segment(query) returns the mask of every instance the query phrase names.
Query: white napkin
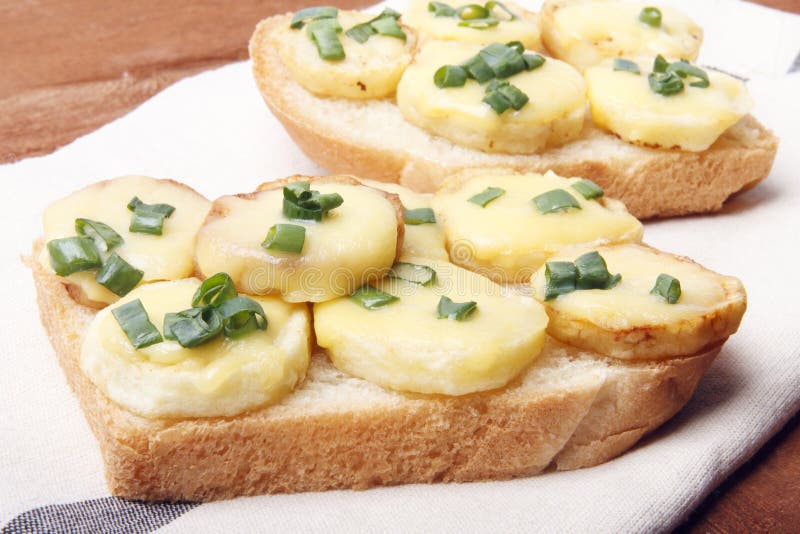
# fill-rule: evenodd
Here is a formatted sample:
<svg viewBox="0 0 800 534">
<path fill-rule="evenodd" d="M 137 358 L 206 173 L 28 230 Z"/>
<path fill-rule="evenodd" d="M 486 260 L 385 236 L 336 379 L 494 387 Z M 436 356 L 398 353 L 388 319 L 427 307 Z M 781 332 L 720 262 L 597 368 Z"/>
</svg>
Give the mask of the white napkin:
<svg viewBox="0 0 800 534">
<path fill-rule="evenodd" d="M 730 0 L 678 3 L 707 29 L 701 61 L 750 78 L 749 86 L 757 105 L 755 115 L 782 137 L 782 146 L 770 178 L 754 190 L 731 200 L 722 213 L 646 224 L 645 240 L 660 248 L 692 257 L 711 268 L 743 279 L 751 302 L 739 333 L 732 337 L 685 409 L 653 436 L 622 457 L 594 468 L 502 482 L 424 485 L 247 498 L 164 511 L 154 520 L 150 508 L 136 508 L 125 531 L 146 532 L 167 522 L 163 532 L 380 530 L 385 531 L 653 531 L 673 527 L 718 484 L 751 455 L 800 408 L 799 274 L 800 182 L 795 175 L 800 167 L 800 75 L 785 76 L 800 48 L 800 17 Z M 11 533 L 42 511 L 20 515 L 35 508 L 107 497 L 99 449 L 63 376 L 39 320 L 31 274 L 20 262 L 41 230 L 40 217 L 46 204 L 94 181 L 123 174 L 139 173 L 182 180 L 209 197 L 252 190 L 258 183 L 296 173 L 323 172 L 298 150 L 263 104 L 253 84 L 247 63 L 238 63 L 179 82 L 125 116 L 51 155 L 0 167 L 2 189 L 0 267 L 0 445 L 0 523 Z M 112 500 L 91 501 L 100 515 L 118 505 Z M 97 524 L 83 523 L 84 531 L 98 530 Z M 68 522 L 64 528 L 79 530 L 80 525 Z"/>
</svg>

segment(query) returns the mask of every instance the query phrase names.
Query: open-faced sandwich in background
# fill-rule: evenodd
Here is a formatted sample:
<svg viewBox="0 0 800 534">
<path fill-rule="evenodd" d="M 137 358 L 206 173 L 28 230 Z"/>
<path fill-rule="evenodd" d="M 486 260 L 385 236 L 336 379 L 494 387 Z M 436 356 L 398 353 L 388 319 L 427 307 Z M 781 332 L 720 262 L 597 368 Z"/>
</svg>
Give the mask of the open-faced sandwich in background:
<svg viewBox="0 0 800 534">
<path fill-rule="evenodd" d="M 112 494 L 146 500 L 207 500 L 272 492 L 294 492 L 420 482 L 488 480 L 533 475 L 547 468 L 572 469 L 595 465 L 619 455 L 681 408 L 744 314 L 747 299 L 740 281 L 640 244 L 643 226 L 591 180 L 486 169 L 457 176 L 433 196 L 346 176 L 291 178 L 261 185 L 255 192 L 222 197 L 211 203 L 177 182 L 127 176 L 95 184 L 49 206 L 44 214 L 45 237 L 34 244 L 31 261 L 41 316 L 58 358 L 100 444 Z"/>
<path fill-rule="evenodd" d="M 767 176 L 777 149 L 778 139 L 749 114 L 753 104 L 743 81 L 695 62 L 702 40 L 702 30 L 685 15 L 672 9 L 621 0 L 550 0 L 538 16 L 513 3 L 464 4 L 450 0 L 442 2 L 413 1 L 402 14 L 389 9 L 371 15 L 328 7 L 304 9 L 296 13 L 271 17 L 260 22 L 249 43 L 254 76 L 266 104 L 305 153 L 329 170 L 405 185 L 417 191 L 435 191 L 452 172 L 478 167 L 503 167 L 512 171 L 557 174 L 591 179 L 624 203 L 635 217 L 644 218 L 716 211 L 733 194 L 754 186 Z"/>
</svg>

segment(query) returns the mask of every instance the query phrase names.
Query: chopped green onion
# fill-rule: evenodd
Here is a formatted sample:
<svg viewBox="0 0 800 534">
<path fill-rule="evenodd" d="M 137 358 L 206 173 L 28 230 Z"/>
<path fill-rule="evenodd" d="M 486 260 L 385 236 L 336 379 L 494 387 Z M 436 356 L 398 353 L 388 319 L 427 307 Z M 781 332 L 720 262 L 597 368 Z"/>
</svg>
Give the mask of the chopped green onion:
<svg viewBox="0 0 800 534">
<path fill-rule="evenodd" d="M 684 88 L 684 83 L 678 75 L 672 72 L 664 73 L 659 73 L 653 72 L 648 75 L 648 80 L 651 90 L 656 93 L 665 96 L 670 96 L 682 92 Z"/>
<path fill-rule="evenodd" d="M 135 195 L 129 202 L 127 206 L 128 210 L 135 213 L 145 211 L 160 214 L 167 218 L 171 216 L 175 210 L 175 207 L 168 204 L 159 203 L 155 204 L 147 204 L 143 202 L 137 197 Z"/>
<path fill-rule="evenodd" d="M 533 201 L 540 213 L 546 214 L 574 209 L 581 209 L 580 205 L 576 199 L 566 191 L 562 189 L 556 189 L 543 193 L 533 198 Z"/>
<path fill-rule="evenodd" d="M 283 190 L 284 192 L 284 196 L 287 196 L 287 189 L 289 193 L 295 197 L 299 197 L 302 193 L 310 190 L 310 181 L 296 181 L 288 184 L 284 186 Z"/>
<path fill-rule="evenodd" d="M 487 104 L 499 115 L 500 115 L 512 106 L 510 103 L 503 95 L 496 91 L 492 91 L 485 94 L 485 95 L 482 101 Z"/>
<path fill-rule="evenodd" d="M 295 182 L 283 188 L 283 213 L 287 218 L 322 221 L 323 216 L 343 203 L 343 198 L 337 193 L 321 194 L 317 191 L 309 190 L 309 182 L 303 181 L 299 182 Z"/>
<path fill-rule="evenodd" d="M 484 5 L 490 12 L 494 11 L 495 7 L 500 8 L 509 18 L 505 20 L 514 20 L 518 17 L 511 11 L 502 3 L 497 1 L 489 1 Z"/>
<path fill-rule="evenodd" d="M 122 258 L 114 251 L 103 265 L 96 275 L 96 281 L 100 284 L 108 289 L 115 294 L 121 297 L 130 292 L 143 278 L 144 272 L 134 267 Z"/>
<path fill-rule="evenodd" d="M 680 281 L 670 275 L 661 272 L 658 276 L 654 286 L 650 293 L 664 298 L 668 304 L 675 304 L 680 298 L 682 293 L 681 288 Z"/>
<path fill-rule="evenodd" d="M 224 335 L 230 338 L 237 338 L 257 329 L 266 331 L 268 322 L 267 318 L 261 305 L 253 299 L 241 296 L 237 296 L 223 302 L 217 306 L 217 310 L 222 321 Z"/>
<path fill-rule="evenodd" d="M 612 276 L 608 271 L 606 262 L 597 251 L 592 251 L 582 255 L 576 259 L 574 263 L 577 271 L 576 289 L 609 289 L 616 285 L 621 279 L 621 275 Z"/>
<path fill-rule="evenodd" d="M 460 303 L 453 302 L 451 299 L 446 296 L 441 296 L 440 300 L 437 307 L 437 315 L 439 319 L 447 319 L 459 321 L 464 321 L 477 310 L 477 302 L 471 301 Z"/>
<path fill-rule="evenodd" d="M 98 250 L 103 251 L 108 251 L 123 243 L 123 238 L 109 226 L 101 222 L 83 218 L 75 219 L 75 230 L 78 235 L 92 237 Z"/>
<path fill-rule="evenodd" d="M 692 86 L 702 88 L 707 88 L 710 84 L 708 76 L 706 72 L 698 67 L 690 64 L 687 60 L 680 60 L 670 64 L 666 69 L 666 72 L 673 72 L 682 78 L 685 78 L 689 76 L 697 78 L 700 80 L 689 84 Z"/>
<path fill-rule="evenodd" d="M 483 101 L 491 106 L 495 111 L 499 115 L 509 108 L 513 108 L 514 110 L 518 110 L 525 106 L 529 101 L 529 97 L 515 86 L 506 81 L 493 80 L 486 88 L 486 94 Z"/>
<path fill-rule="evenodd" d="M 506 191 L 504 189 L 497 187 L 487 187 L 485 190 L 469 198 L 468 201 L 478 205 L 482 207 L 486 207 L 489 203 L 503 195 Z"/>
<path fill-rule="evenodd" d="M 372 285 L 366 284 L 359 288 L 350 295 L 350 299 L 366 309 L 374 310 L 390 304 L 400 299 L 399 298 L 376 288 Z"/>
<path fill-rule="evenodd" d="M 599 185 L 592 181 L 587 179 L 581 179 L 572 184 L 572 187 L 580 193 L 586 200 L 590 200 L 602 197 L 604 194 L 604 190 Z"/>
<path fill-rule="evenodd" d="M 477 55 L 465 62 L 461 67 L 465 68 L 470 78 L 474 79 L 481 84 L 495 77 L 494 72 L 484 60 L 478 55 Z"/>
<path fill-rule="evenodd" d="M 613 71 L 626 71 L 638 75 L 641 73 L 640 69 L 637 63 L 633 61 L 627 59 L 621 58 L 615 58 L 613 64 Z"/>
<path fill-rule="evenodd" d="M 525 48 L 522 42 L 518 41 L 510 41 L 504 45 L 515 50 L 518 54 L 522 54 L 525 52 Z"/>
<path fill-rule="evenodd" d="M 103 264 L 92 237 L 79 236 L 51 240 L 47 244 L 51 266 L 56 274 L 60 276 L 67 276 L 76 272 L 91 270 L 98 268 Z"/>
<path fill-rule="evenodd" d="M 670 63 L 660 54 L 655 57 L 653 68 L 653 72 L 658 73 L 665 73 Z"/>
<path fill-rule="evenodd" d="M 461 87 L 465 85 L 468 75 L 466 70 L 462 66 L 446 65 L 438 68 L 434 75 L 434 83 L 438 88 L 455 87 Z"/>
<path fill-rule="evenodd" d="M 430 286 L 436 279 L 436 274 L 435 270 L 428 266 L 403 262 L 399 262 L 394 264 L 389 273 L 390 277 L 404 280 L 424 286 Z"/>
<path fill-rule="evenodd" d="M 528 71 L 534 70 L 542 66 L 546 61 L 545 57 L 539 54 L 534 54 L 526 53 L 521 56 L 525 64 L 525 69 Z"/>
<path fill-rule="evenodd" d="M 547 262 L 545 268 L 545 284 L 544 288 L 545 296 L 545 300 L 551 300 L 561 295 L 575 291 L 577 282 L 577 269 L 574 263 L 565 261 L 556 261 L 552 262 Z"/>
<path fill-rule="evenodd" d="M 456 14 L 456 10 L 452 7 L 444 3 L 440 2 L 428 2 L 428 11 L 433 13 L 433 16 L 438 17 L 454 17 Z"/>
<path fill-rule="evenodd" d="M 662 13 L 658 8 L 654 7 L 646 7 L 641 10 L 638 18 L 642 22 L 652 27 L 657 28 L 661 26 L 662 18 Z"/>
<path fill-rule="evenodd" d="M 345 52 L 339 39 L 338 34 L 342 31 L 342 27 L 335 18 L 324 18 L 314 20 L 307 25 L 306 30 L 309 37 L 316 46 L 319 54 L 322 59 L 329 60 L 341 60 L 345 58 Z"/>
<path fill-rule="evenodd" d="M 173 206 L 166 204 L 144 204 L 138 197 L 133 197 L 126 207 L 133 213 L 129 227 L 130 232 L 154 235 L 162 235 L 164 220 L 172 215 L 175 210 Z"/>
<path fill-rule="evenodd" d="M 405 33 L 396 21 L 401 15 L 397 12 L 387 7 L 380 15 L 364 23 L 358 24 L 345 32 L 346 35 L 363 44 L 373 35 L 378 34 L 398 38 L 405 41 L 407 37 Z"/>
<path fill-rule="evenodd" d="M 336 18 L 338 15 L 338 10 L 336 7 L 324 6 L 319 7 L 313 7 L 302 9 L 296 12 L 293 17 L 289 28 L 296 29 L 302 28 L 306 21 L 330 18 Z"/>
<path fill-rule="evenodd" d="M 465 20 L 458 22 L 458 26 L 463 27 L 468 27 L 473 29 L 477 29 L 481 30 L 490 28 L 498 25 L 500 21 L 493 17 L 479 19 Z"/>
<path fill-rule="evenodd" d="M 465 20 L 484 19 L 490 16 L 490 11 L 485 7 L 478 4 L 467 4 L 456 9 L 456 13 L 460 19 Z"/>
<path fill-rule="evenodd" d="M 219 272 L 205 279 L 194 294 L 191 302 L 193 307 L 197 307 L 207 305 L 217 305 L 236 296 L 237 290 L 231 277 L 226 272 Z"/>
<path fill-rule="evenodd" d="M 183 348 L 192 348 L 212 340 L 222 332 L 223 326 L 221 317 L 217 309 L 213 306 L 205 306 L 201 307 L 195 307 L 175 313 L 165 313 L 163 329 L 165 339 L 177 341 Z"/>
<path fill-rule="evenodd" d="M 271 250 L 277 250 L 292 253 L 301 253 L 304 245 L 306 231 L 305 227 L 299 225 L 279 223 L 274 225 L 270 228 L 266 237 L 261 246 L 266 249 Z"/>
<path fill-rule="evenodd" d="M 126 303 L 111 310 L 113 315 L 123 331 L 133 346 L 138 350 L 163 341 L 162 337 L 155 326 L 150 321 L 146 311 L 143 306 L 141 300 L 137 299 Z"/>
<path fill-rule="evenodd" d="M 419 208 L 410 210 L 403 207 L 404 219 L 405 224 L 410 225 L 419 225 L 423 224 L 436 223 L 434 211 L 430 208 Z"/>
<path fill-rule="evenodd" d="M 517 52 L 514 48 L 498 43 L 493 43 L 483 48 L 478 54 L 492 70 L 496 78 L 506 78 L 525 70 L 526 66 L 521 54 Z"/>
<path fill-rule="evenodd" d="M 387 16 L 381 16 L 370 23 L 373 29 L 375 29 L 378 34 L 397 38 L 406 41 L 407 37 L 405 33 L 399 25 L 395 17 Z"/>
<path fill-rule="evenodd" d="M 368 41 L 371 36 L 376 34 L 377 32 L 368 21 L 364 23 L 358 24 L 349 29 L 344 34 L 362 44 Z"/>
</svg>

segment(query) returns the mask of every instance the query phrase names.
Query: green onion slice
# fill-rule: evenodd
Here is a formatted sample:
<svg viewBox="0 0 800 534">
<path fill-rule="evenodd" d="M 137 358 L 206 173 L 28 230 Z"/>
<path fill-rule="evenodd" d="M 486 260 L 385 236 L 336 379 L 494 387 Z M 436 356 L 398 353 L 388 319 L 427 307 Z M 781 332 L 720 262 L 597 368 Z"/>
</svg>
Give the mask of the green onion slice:
<svg viewBox="0 0 800 534">
<path fill-rule="evenodd" d="M 301 253 L 304 245 L 306 229 L 302 226 L 293 224 L 280 223 L 272 226 L 269 230 L 265 239 L 260 246 L 269 250 L 275 250 L 292 253 Z"/>
<path fill-rule="evenodd" d="M 424 286 L 428 286 L 435 282 L 436 278 L 436 271 L 429 266 L 403 262 L 399 262 L 394 264 L 389 273 L 390 277 L 404 280 Z"/>
<path fill-rule="evenodd" d="M 405 41 L 407 37 L 405 33 L 396 21 L 402 15 L 390 8 L 386 8 L 380 15 L 364 23 L 358 24 L 345 32 L 346 35 L 361 43 L 365 43 L 372 35 L 378 34 L 398 38 Z"/>
<path fill-rule="evenodd" d="M 652 91 L 663 96 L 669 96 L 680 93 L 684 90 L 684 84 L 680 77 L 673 72 L 663 73 L 659 73 L 653 72 L 648 75 L 648 82 Z"/>
<path fill-rule="evenodd" d="M 366 309 L 373 310 L 383 307 L 399 300 L 399 298 L 376 288 L 372 285 L 366 284 L 357 289 L 350 295 L 350 299 Z"/>
<path fill-rule="evenodd" d="M 658 73 L 665 73 L 670 63 L 659 53 L 654 60 L 653 68 L 653 72 Z"/>
<path fill-rule="evenodd" d="M 435 215 L 433 209 L 429 208 L 419 208 L 410 210 L 403 207 L 404 221 L 406 225 L 416 225 L 436 223 Z"/>
<path fill-rule="evenodd" d="M 490 16 L 490 10 L 485 7 L 478 4 L 467 4 L 456 9 L 456 14 L 463 20 L 467 20 L 484 19 Z"/>
<path fill-rule="evenodd" d="M 461 87 L 465 85 L 468 75 L 466 69 L 460 66 L 448 65 L 438 68 L 434 75 L 434 83 L 438 88 L 457 87 Z"/>
<path fill-rule="evenodd" d="M 406 42 L 407 36 L 398 23 L 396 18 L 392 16 L 384 16 L 382 15 L 370 23 L 371 27 L 379 34 L 385 36 L 394 37 Z"/>
<path fill-rule="evenodd" d="M 362 44 L 368 41 L 371 36 L 376 34 L 377 32 L 368 21 L 356 25 L 346 31 L 344 34 Z"/>
<path fill-rule="evenodd" d="M 464 321 L 477 310 L 477 302 L 471 301 L 460 303 L 453 302 L 451 299 L 446 296 L 441 296 L 440 300 L 437 307 L 437 315 L 439 319 L 447 319 L 459 321 Z"/>
<path fill-rule="evenodd" d="M 221 272 L 213 275 L 205 279 L 194 294 L 191 302 L 193 307 L 198 307 L 206 305 L 218 305 L 227 300 L 236 297 L 237 290 L 231 277 L 227 273 Z"/>
<path fill-rule="evenodd" d="M 96 275 L 95 279 L 100 284 L 108 289 L 115 294 L 121 297 L 128 293 L 143 279 L 144 271 L 135 268 L 115 252 L 113 252 L 103 265 Z"/>
<path fill-rule="evenodd" d="M 546 214 L 564 211 L 571 209 L 582 209 L 580 205 L 576 199 L 566 191 L 562 189 L 556 189 L 543 193 L 533 198 L 533 201 L 540 213 Z"/>
<path fill-rule="evenodd" d="M 545 268 L 545 284 L 544 288 L 545 296 L 545 300 L 551 300 L 563 294 L 569 293 L 576 290 L 577 284 L 577 269 L 574 263 L 565 261 L 555 261 L 553 262 L 547 262 Z"/>
<path fill-rule="evenodd" d="M 540 67 L 544 64 L 546 60 L 544 56 L 537 54 L 526 53 L 522 55 L 522 57 L 525 64 L 525 69 L 528 71 L 534 70 Z"/>
<path fill-rule="evenodd" d="M 524 54 L 525 50 L 524 44 L 520 41 L 512 41 L 505 43 L 505 47 L 506 46 L 513 49 L 519 54 Z"/>
<path fill-rule="evenodd" d="M 83 236 L 76 236 L 51 240 L 47 244 L 51 267 L 57 275 L 64 276 L 83 271 L 92 270 L 101 267 L 102 261 L 92 238 Z"/>
<path fill-rule="evenodd" d="M 592 181 L 587 179 L 581 179 L 572 184 L 572 187 L 576 190 L 587 200 L 591 200 L 599 198 L 604 195 L 604 190 L 599 185 Z"/>
<path fill-rule="evenodd" d="M 302 9 L 296 12 L 293 17 L 290 26 L 291 28 L 296 29 L 302 28 L 305 23 L 312 20 L 336 18 L 338 15 L 338 10 L 336 7 L 326 6 L 322 6 L 318 7 L 313 7 Z"/>
<path fill-rule="evenodd" d="M 427 7 L 429 12 L 433 13 L 433 16 L 438 17 L 454 17 L 456 14 L 456 9 L 444 3 L 440 2 L 429 2 Z"/>
<path fill-rule="evenodd" d="M 615 58 L 613 64 L 613 71 L 624 71 L 632 73 L 637 75 L 641 74 L 640 68 L 636 62 L 627 59 L 621 58 Z"/>
<path fill-rule="evenodd" d="M 311 21 L 306 27 L 307 34 L 315 45 L 321 58 L 330 61 L 345 59 L 345 52 L 337 34 L 342 31 L 342 27 L 335 18 L 323 18 Z"/>
<path fill-rule="evenodd" d="M 680 281 L 670 275 L 661 272 L 658 276 L 654 286 L 650 293 L 664 298 L 668 304 L 675 304 L 680 298 L 682 293 Z"/>
<path fill-rule="evenodd" d="M 492 70 L 496 78 L 506 78 L 525 70 L 526 66 L 521 54 L 514 48 L 498 43 L 493 43 L 482 49 L 478 54 Z"/>
<path fill-rule="evenodd" d="M 146 311 L 143 306 L 141 300 L 137 299 L 112 309 L 112 313 L 123 331 L 135 349 L 140 349 L 163 341 L 162 337 L 155 326 L 150 321 Z"/>
<path fill-rule="evenodd" d="M 482 207 L 486 207 L 489 203 L 503 195 L 506 191 L 504 189 L 497 187 L 487 187 L 485 190 L 469 198 L 468 201 L 478 205 Z"/>
<path fill-rule="evenodd" d="M 621 275 L 616 275 L 612 276 L 609 272 L 605 261 L 597 251 L 592 251 L 582 255 L 576 259 L 574 263 L 577 271 L 576 288 L 581 290 L 590 289 L 610 289 L 618 284 L 621 279 Z"/>
<path fill-rule="evenodd" d="M 469 77 L 476 80 L 476 81 L 481 84 L 495 77 L 494 72 L 484 60 L 478 55 L 476 55 L 468 60 L 463 64 L 461 66 L 466 69 Z"/>
<path fill-rule="evenodd" d="M 657 28 L 661 26 L 662 18 L 662 13 L 658 8 L 654 7 L 646 7 L 641 10 L 638 18 L 642 22 L 652 27 Z"/>
<path fill-rule="evenodd" d="M 318 191 L 310 190 L 309 182 L 304 181 L 300 182 L 295 182 L 283 188 L 283 213 L 287 218 L 322 221 L 323 216 L 343 203 L 343 199 L 338 193 L 320 194 Z"/>
<path fill-rule="evenodd" d="M 75 221 L 75 231 L 80 236 L 87 236 L 92 238 L 98 250 L 103 251 L 108 251 L 123 243 L 123 238 L 109 226 L 101 222 L 83 218 L 77 218 Z"/>
<path fill-rule="evenodd" d="M 154 235 L 162 235 L 164 220 L 172 215 L 175 210 L 173 206 L 166 204 L 146 204 L 137 197 L 134 197 L 127 205 L 128 209 L 133 213 L 129 227 L 129 231 L 136 233 L 142 233 Z"/>
<path fill-rule="evenodd" d="M 266 330 L 268 323 L 267 318 L 261 305 L 253 299 L 242 296 L 238 296 L 225 301 L 218 305 L 217 310 L 222 321 L 224 335 L 230 338 L 236 338 L 241 337 L 250 332 L 256 330 Z"/>
<path fill-rule="evenodd" d="M 183 348 L 192 348 L 212 340 L 222 332 L 223 326 L 221 317 L 217 309 L 213 306 L 205 306 L 201 307 L 195 307 L 175 313 L 165 313 L 163 329 L 165 339 L 177 341 Z"/>
<path fill-rule="evenodd" d="M 493 80 L 487 87 L 483 101 L 491 106 L 498 115 L 510 108 L 518 110 L 525 106 L 529 101 L 529 97 L 523 92 L 515 86 L 506 81 Z"/>
<path fill-rule="evenodd" d="M 495 8 L 498 8 L 503 11 L 508 18 L 505 20 L 514 20 L 518 17 L 502 3 L 497 1 L 488 1 L 485 5 L 486 9 L 490 11 L 494 15 Z"/>
<path fill-rule="evenodd" d="M 699 67 L 692 65 L 687 60 L 680 60 L 670 64 L 666 69 L 666 72 L 673 72 L 682 78 L 693 77 L 698 78 L 699 81 L 696 81 L 689 84 L 692 86 L 702 88 L 707 88 L 710 84 L 707 73 Z"/>
</svg>

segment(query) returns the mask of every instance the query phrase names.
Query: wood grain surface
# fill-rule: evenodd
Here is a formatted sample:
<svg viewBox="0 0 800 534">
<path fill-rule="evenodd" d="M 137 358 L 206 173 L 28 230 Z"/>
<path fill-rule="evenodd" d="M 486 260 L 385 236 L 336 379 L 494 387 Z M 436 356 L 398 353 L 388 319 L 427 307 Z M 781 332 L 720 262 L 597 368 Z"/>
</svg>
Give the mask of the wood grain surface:
<svg viewBox="0 0 800 534">
<path fill-rule="evenodd" d="M 257 21 L 271 14 L 298 9 L 316 2 L 281 0 L 200 1 L 189 4 L 176 0 L 129 0 L 121 3 L 102 0 L 46 0 L 30 1 L 0 0 L 0 110 L 0 163 L 48 153 L 130 111 L 145 100 L 181 78 L 246 57 L 246 43 Z M 800 417 L 795 417 L 776 437 L 720 487 L 677 530 L 684 532 L 800 532 Z M 800 13 L 800 0 L 761 0 L 763 5 Z M 370 0 L 336 0 L 340 7 L 361 7 L 374 3 Z"/>
</svg>

